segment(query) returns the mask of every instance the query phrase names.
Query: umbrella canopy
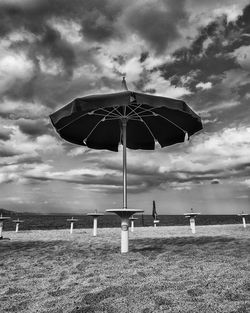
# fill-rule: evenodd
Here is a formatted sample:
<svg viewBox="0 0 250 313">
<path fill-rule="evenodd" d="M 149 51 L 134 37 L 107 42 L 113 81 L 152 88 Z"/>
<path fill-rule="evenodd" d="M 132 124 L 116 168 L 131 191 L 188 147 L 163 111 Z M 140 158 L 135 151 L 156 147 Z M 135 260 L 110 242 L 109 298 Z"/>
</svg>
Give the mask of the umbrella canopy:
<svg viewBox="0 0 250 313">
<path fill-rule="evenodd" d="M 77 98 L 57 111 L 50 115 L 51 122 L 60 136 L 67 141 L 76 144 L 95 149 L 105 149 L 113 151 L 118 151 L 119 144 L 123 144 L 123 209 L 127 209 L 127 177 L 126 154 L 126 148 L 154 150 L 156 140 L 163 147 L 184 141 L 196 132 L 202 129 L 201 119 L 184 101 L 135 92 L 127 90 L 117 93 L 85 96 L 87 97 Z M 126 87 L 125 80 L 122 80 Z"/>
<path fill-rule="evenodd" d="M 109 94 L 97 95 L 93 95 L 75 99 L 67 105 L 50 115 L 52 123 L 59 135 L 64 139 L 72 143 L 89 147 L 95 149 L 105 149 L 113 151 L 118 151 L 119 144 L 123 144 L 123 129 L 122 124 L 126 121 L 126 147 L 133 149 L 137 149 L 154 150 L 156 140 L 163 147 L 184 141 L 186 136 L 190 137 L 196 132 L 202 129 L 201 119 L 184 101 L 140 93 L 127 90 L 122 92 Z"/>
</svg>

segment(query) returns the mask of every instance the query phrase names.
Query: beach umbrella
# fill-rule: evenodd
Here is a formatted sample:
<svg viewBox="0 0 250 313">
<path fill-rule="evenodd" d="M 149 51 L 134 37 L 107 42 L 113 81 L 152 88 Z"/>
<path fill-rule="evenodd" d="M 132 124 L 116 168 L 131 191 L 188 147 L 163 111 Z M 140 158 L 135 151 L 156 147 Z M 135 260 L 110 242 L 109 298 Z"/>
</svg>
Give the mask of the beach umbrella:
<svg viewBox="0 0 250 313">
<path fill-rule="evenodd" d="M 156 210 L 155 200 L 153 200 L 153 204 L 152 215 L 154 219 L 154 227 L 156 227 L 159 222 L 158 217 Z"/>
<path fill-rule="evenodd" d="M 127 167 L 126 148 L 135 149 L 154 150 L 156 141 L 163 147 L 172 145 L 176 143 L 182 142 L 198 131 L 202 129 L 201 119 L 184 101 L 131 91 L 127 89 L 125 79 L 123 79 L 123 85 L 126 90 L 115 93 L 91 95 L 75 99 L 57 111 L 50 115 L 51 122 L 59 135 L 64 139 L 69 142 L 95 149 L 104 149 L 112 151 L 118 151 L 119 144 L 123 144 L 123 205 L 122 209 L 106 210 L 117 214 L 121 217 L 121 252 L 128 252 L 128 235 L 129 217 L 137 212 L 141 212 L 144 210 L 135 210 L 127 208 Z"/>
</svg>

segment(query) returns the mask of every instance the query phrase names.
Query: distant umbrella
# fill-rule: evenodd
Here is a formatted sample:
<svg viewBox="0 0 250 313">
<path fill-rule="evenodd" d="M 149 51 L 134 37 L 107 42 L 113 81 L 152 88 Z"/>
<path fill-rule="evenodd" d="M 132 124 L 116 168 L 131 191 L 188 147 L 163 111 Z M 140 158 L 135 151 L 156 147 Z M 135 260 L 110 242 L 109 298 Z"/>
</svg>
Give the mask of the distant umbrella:
<svg viewBox="0 0 250 313">
<path fill-rule="evenodd" d="M 153 204 L 152 215 L 155 221 L 156 219 L 157 221 L 157 214 L 156 209 L 155 200 L 153 200 Z"/>
</svg>

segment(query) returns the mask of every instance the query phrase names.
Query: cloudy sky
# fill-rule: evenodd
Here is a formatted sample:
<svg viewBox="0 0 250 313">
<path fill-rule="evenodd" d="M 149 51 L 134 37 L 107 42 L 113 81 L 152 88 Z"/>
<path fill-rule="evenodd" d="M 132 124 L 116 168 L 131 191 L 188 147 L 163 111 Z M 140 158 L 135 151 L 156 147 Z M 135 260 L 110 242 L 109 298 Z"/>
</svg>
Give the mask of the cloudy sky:
<svg viewBox="0 0 250 313">
<path fill-rule="evenodd" d="M 234 214 L 243 211 L 250 213 L 250 6 L 248 1 L 220 0 L 137 0 L 0 0 L 0 192 L 1 198 L 0 207 L 21 211 L 58 212 L 84 212 L 122 207 L 122 153 L 92 150 L 66 143 L 57 136 L 49 121 L 49 115 L 76 97 L 99 93 L 121 92 L 121 78 L 125 73 L 129 89 L 152 94 L 183 99 L 202 117 L 204 129 L 192 137 L 189 142 L 151 151 L 128 150 L 128 208 L 140 208 L 151 214 L 152 200 L 156 201 L 157 211 L 161 214 L 181 214 L 191 209 L 208 214 Z"/>
</svg>

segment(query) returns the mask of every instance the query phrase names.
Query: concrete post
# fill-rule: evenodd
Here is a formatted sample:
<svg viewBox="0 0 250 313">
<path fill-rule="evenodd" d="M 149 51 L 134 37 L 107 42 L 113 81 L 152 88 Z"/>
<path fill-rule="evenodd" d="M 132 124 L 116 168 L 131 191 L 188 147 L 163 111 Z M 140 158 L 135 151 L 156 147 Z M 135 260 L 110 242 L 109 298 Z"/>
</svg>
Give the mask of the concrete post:
<svg viewBox="0 0 250 313">
<path fill-rule="evenodd" d="M 93 219 L 93 236 L 97 236 L 97 217 L 94 216 Z"/>
<path fill-rule="evenodd" d="M 190 217 L 190 227 L 193 234 L 195 234 L 196 230 L 195 232 L 195 217 Z"/>
<path fill-rule="evenodd" d="M 121 220 L 121 253 L 127 253 L 128 251 L 129 233 L 129 221 L 128 217 L 122 217 Z"/>
<path fill-rule="evenodd" d="M 74 233 L 73 232 L 73 224 L 75 223 L 71 222 L 70 225 L 71 225 L 70 228 L 70 234 Z"/>
<path fill-rule="evenodd" d="M 245 217 L 242 217 L 243 225 L 244 228 L 246 228 L 246 222 Z"/>
</svg>

